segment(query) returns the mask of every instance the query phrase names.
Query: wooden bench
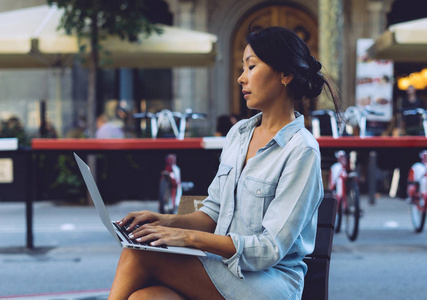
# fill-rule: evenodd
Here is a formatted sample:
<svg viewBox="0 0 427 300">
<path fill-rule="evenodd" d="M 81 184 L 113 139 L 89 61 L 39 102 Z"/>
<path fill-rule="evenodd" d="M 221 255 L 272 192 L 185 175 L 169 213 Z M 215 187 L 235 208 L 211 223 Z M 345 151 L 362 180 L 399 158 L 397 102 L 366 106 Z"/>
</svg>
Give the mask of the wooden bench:
<svg viewBox="0 0 427 300">
<path fill-rule="evenodd" d="M 335 220 L 337 209 L 337 200 L 330 197 L 324 197 L 319 208 L 318 215 L 317 233 L 315 247 L 313 253 L 307 256 L 304 261 L 308 266 L 308 271 L 305 277 L 305 284 L 302 297 L 303 300 L 328 300 L 329 270 L 332 247 Z M 203 205 L 201 203 L 205 196 L 182 196 L 178 210 L 178 214 L 185 214 L 193 212 L 199 209 Z"/>
</svg>

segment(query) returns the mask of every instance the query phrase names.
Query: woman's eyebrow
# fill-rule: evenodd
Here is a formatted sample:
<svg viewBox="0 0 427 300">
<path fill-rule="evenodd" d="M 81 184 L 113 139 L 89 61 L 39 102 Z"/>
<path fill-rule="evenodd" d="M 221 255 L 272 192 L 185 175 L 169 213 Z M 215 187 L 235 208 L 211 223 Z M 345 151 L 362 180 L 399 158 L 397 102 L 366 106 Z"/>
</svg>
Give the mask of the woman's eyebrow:
<svg viewBox="0 0 427 300">
<path fill-rule="evenodd" d="M 247 61 L 251 58 L 254 58 L 256 56 L 250 55 L 246 57 L 245 60 L 246 61 Z M 242 62 L 243 63 L 244 63 L 243 59 Z"/>
</svg>

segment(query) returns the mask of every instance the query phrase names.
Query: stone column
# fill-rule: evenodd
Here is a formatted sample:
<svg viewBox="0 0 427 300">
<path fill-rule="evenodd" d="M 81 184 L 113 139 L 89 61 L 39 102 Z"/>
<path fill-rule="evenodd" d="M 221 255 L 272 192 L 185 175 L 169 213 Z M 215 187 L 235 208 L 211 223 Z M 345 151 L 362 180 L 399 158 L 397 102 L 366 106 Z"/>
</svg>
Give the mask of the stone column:
<svg viewBox="0 0 427 300">
<path fill-rule="evenodd" d="M 193 86 L 194 82 L 194 71 L 190 68 L 186 68 L 177 68 L 173 69 L 173 92 L 174 98 L 172 102 L 172 109 L 174 110 L 183 112 L 187 108 L 191 108 L 194 100 Z M 174 25 L 182 28 L 189 29 L 193 29 L 193 21 L 194 1 L 182 0 L 177 3 L 176 9 L 174 12 Z"/>
<path fill-rule="evenodd" d="M 319 52 L 320 60 L 323 65 L 322 71 L 326 73 L 341 91 L 342 63 L 343 58 L 342 55 L 342 46 L 343 17 L 342 0 L 319 0 Z M 324 109 L 329 108 L 333 109 L 333 104 L 324 93 L 319 98 L 318 109 Z"/>
<path fill-rule="evenodd" d="M 195 112 L 202 113 L 208 113 L 209 100 L 208 95 L 209 81 L 208 68 L 204 67 L 182 67 L 173 69 L 173 94 L 172 109 L 183 113 L 185 109 L 190 108 Z M 176 0 L 169 1 L 170 9 L 174 15 L 174 25 L 186 29 L 202 31 L 207 31 L 207 0 Z M 199 133 L 206 133 L 211 129 L 207 128 L 207 122 L 198 122 Z"/>
<path fill-rule="evenodd" d="M 385 4 L 381 1 L 372 1 L 368 3 L 369 21 L 369 32 L 371 33 L 371 37 L 375 39 L 376 38 L 382 33 L 386 26 L 385 13 L 385 8 L 386 10 Z"/>
</svg>

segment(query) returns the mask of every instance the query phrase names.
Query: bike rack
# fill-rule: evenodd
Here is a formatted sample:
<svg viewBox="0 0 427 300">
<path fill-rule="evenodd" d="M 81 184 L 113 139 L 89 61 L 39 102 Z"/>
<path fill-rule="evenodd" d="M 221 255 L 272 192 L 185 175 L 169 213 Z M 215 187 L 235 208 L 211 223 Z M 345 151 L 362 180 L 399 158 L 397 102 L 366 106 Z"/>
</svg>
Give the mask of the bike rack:
<svg viewBox="0 0 427 300">
<path fill-rule="evenodd" d="M 324 110 L 320 110 L 314 111 L 311 114 L 313 118 L 312 119 L 313 134 L 316 138 L 317 137 L 321 136 L 320 131 L 320 123 L 318 117 L 325 115 L 329 115 L 330 119 L 330 122 L 332 133 L 333 138 L 339 138 L 339 134 L 338 130 L 337 121 L 336 115 L 334 111 L 327 109 Z"/>
<path fill-rule="evenodd" d="M 143 119 L 147 118 L 150 119 L 151 127 L 151 134 L 152 138 L 157 138 L 158 132 L 162 125 L 166 122 L 171 126 L 174 136 L 178 139 L 183 140 L 185 137 L 186 125 L 187 119 L 202 119 L 206 118 L 206 114 L 198 113 L 193 113 L 191 109 L 186 109 L 184 113 L 177 112 L 173 112 L 168 109 L 164 109 L 157 113 L 151 113 L 149 112 L 137 113 L 132 116 L 137 119 Z M 177 126 L 177 122 L 175 118 L 179 118 L 179 127 Z"/>
</svg>

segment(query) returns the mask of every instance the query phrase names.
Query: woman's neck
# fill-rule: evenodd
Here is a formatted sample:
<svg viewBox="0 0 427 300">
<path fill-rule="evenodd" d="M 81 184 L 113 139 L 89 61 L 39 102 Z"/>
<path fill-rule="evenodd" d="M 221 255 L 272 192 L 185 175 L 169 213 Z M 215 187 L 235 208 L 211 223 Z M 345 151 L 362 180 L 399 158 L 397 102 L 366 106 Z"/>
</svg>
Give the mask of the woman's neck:
<svg viewBox="0 0 427 300">
<path fill-rule="evenodd" d="M 293 108 L 291 109 L 273 110 L 267 111 L 263 111 L 261 122 L 259 126 L 262 131 L 268 132 L 272 132 L 276 133 L 286 125 L 293 121 L 295 118 L 295 112 Z"/>
</svg>

